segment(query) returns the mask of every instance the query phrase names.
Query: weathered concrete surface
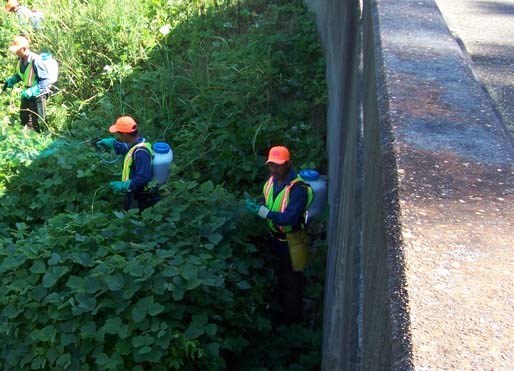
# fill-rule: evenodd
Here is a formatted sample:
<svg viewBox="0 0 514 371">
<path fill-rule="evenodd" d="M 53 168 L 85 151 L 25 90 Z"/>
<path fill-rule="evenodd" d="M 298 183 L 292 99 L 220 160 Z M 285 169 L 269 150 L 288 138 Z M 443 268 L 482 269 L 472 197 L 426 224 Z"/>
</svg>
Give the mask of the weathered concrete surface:
<svg viewBox="0 0 514 371">
<path fill-rule="evenodd" d="M 497 104 L 498 110 L 514 135 L 514 25 L 514 0 L 435 0 L 442 12 L 450 29 L 461 43 L 471 58 L 473 69 L 478 77 L 482 81 L 492 97 Z"/>
<path fill-rule="evenodd" d="M 512 369 L 514 343 L 514 274 L 513 270 L 514 212 L 514 151 L 511 139 L 502 126 L 489 96 L 475 79 L 459 46 L 446 27 L 434 0 L 364 0 L 362 22 L 358 8 L 359 0 L 306 0 L 316 12 L 326 55 L 329 104 L 327 117 L 329 165 L 329 249 L 325 290 L 323 357 L 322 370 L 453 370 Z M 360 50 L 363 58 L 359 66 Z"/>
<path fill-rule="evenodd" d="M 358 71 L 360 47 L 359 18 L 360 13 L 358 0 L 338 1 L 330 1 L 308 0 L 308 5 L 316 11 L 321 38 L 325 48 L 325 56 L 327 64 L 327 80 L 329 100 L 327 115 L 327 151 L 329 155 L 329 197 L 330 211 L 328 233 L 329 250 L 328 252 L 325 284 L 323 332 L 323 369 L 332 371 L 358 368 L 358 328 L 360 264 L 361 202 L 359 191 L 361 176 L 359 153 L 360 148 L 359 79 Z"/>
<path fill-rule="evenodd" d="M 375 10 L 378 24 L 382 59 L 375 63 L 383 66 L 382 82 L 385 86 L 387 113 L 380 124 L 390 129 L 392 151 L 396 157 L 401 234 L 413 364 L 416 369 L 428 370 L 437 369 L 483 369 L 508 370 L 514 363 L 514 253 L 514 151 L 512 142 L 494 110 L 489 97 L 475 79 L 458 44 L 448 31 L 434 0 L 377 0 Z"/>
</svg>

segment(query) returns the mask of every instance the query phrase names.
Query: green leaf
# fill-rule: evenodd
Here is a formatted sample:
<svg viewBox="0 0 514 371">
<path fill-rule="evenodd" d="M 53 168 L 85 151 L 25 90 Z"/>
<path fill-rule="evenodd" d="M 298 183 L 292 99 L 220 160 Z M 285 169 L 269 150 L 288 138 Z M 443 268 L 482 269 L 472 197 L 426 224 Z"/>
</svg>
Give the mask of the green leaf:
<svg viewBox="0 0 514 371">
<path fill-rule="evenodd" d="M 46 272 L 46 267 L 45 263 L 39 260 L 36 261 L 35 260 L 30 270 L 32 273 L 37 274 L 41 274 Z"/>
<path fill-rule="evenodd" d="M 120 354 L 121 355 L 130 355 L 133 349 L 129 342 L 128 342 L 124 340 L 119 340 L 116 344 L 116 352 Z"/>
<path fill-rule="evenodd" d="M 54 327 L 51 325 L 46 326 L 40 330 L 38 338 L 39 340 L 44 342 L 48 342 L 54 337 L 56 332 Z"/>
<path fill-rule="evenodd" d="M 149 335 L 144 335 L 142 336 L 135 336 L 132 341 L 133 346 L 137 348 L 150 345 L 154 343 L 153 337 Z"/>
<path fill-rule="evenodd" d="M 180 301 L 182 300 L 184 296 L 184 292 L 183 289 L 179 288 L 180 287 L 175 287 L 172 292 L 172 296 L 175 301 Z"/>
<path fill-rule="evenodd" d="M 80 328 L 81 336 L 83 338 L 90 338 L 94 337 L 97 328 L 95 322 L 91 321 L 89 321 Z"/>
<path fill-rule="evenodd" d="M 197 276 L 198 268 L 191 264 L 187 263 L 181 267 L 180 274 L 187 280 L 189 280 Z"/>
<path fill-rule="evenodd" d="M 62 333 L 61 336 L 61 341 L 60 343 L 63 347 L 74 343 L 75 341 L 75 335 L 73 334 Z"/>
<path fill-rule="evenodd" d="M 120 219 L 124 219 L 126 215 L 124 212 L 115 211 L 113 212 L 116 217 L 116 218 Z"/>
<path fill-rule="evenodd" d="M 94 277 L 86 277 L 85 280 L 85 286 L 86 292 L 90 294 L 94 294 L 102 288 L 101 282 L 96 278 Z"/>
<path fill-rule="evenodd" d="M 208 319 L 207 315 L 201 313 L 192 316 L 192 323 L 197 326 L 200 327 L 202 327 L 208 323 Z"/>
<path fill-rule="evenodd" d="M 66 286 L 75 291 L 83 291 L 84 289 L 84 281 L 81 277 L 75 276 L 70 276 L 66 284 Z"/>
<path fill-rule="evenodd" d="M 67 369 L 71 364 L 71 354 L 67 353 L 65 354 L 60 355 L 56 362 L 56 366 L 58 366 L 63 369 Z"/>
<path fill-rule="evenodd" d="M 50 265 L 54 265 L 58 264 L 61 260 L 61 256 L 60 255 L 56 253 L 52 253 L 51 256 L 52 257 L 48 260 L 48 264 Z"/>
<path fill-rule="evenodd" d="M 208 181 L 201 184 L 201 186 L 199 188 L 200 192 L 204 193 L 209 194 L 213 191 L 214 187 L 213 183 L 212 181 Z"/>
<path fill-rule="evenodd" d="M 73 308 L 73 313 L 76 315 L 88 312 L 93 311 L 96 307 L 97 302 L 95 298 L 84 293 L 80 293 L 75 296 L 76 301 L 79 302 L 77 306 Z"/>
<path fill-rule="evenodd" d="M 47 271 L 43 277 L 43 285 L 45 288 L 49 288 L 54 286 L 62 275 L 64 275 L 68 270 L 68 268 L 63 266 L 54 266 L 56 267 L 52 267 L 49 271 Z"/>
<path fill-rule="evenodd" d="M 243 281 L 239 281 L 236 285 L 239 289 L 243 290 L 247 290 L 251 288 L 250 284 L 245 280 L 241 280 Z"/>
<path fill-rule="evenodd" d="M 185 336 L 191 339 L 195 339 L 202 335 L 204 332 L 203 328 L 201 327 L 199 327 L 193 323 L 192 322 L 184 333 L 184 337 Z"/>
<path fill-rule="evenodd" d="M 117 334 L 120 329 L 122 322 L 120 318 L 118 317 L 113 317 L 115 318 L 111 318 L 107 319 L 103 327 L 104 331 L 109 334 Z"/>
<path fill-rule="evenodd" d="M 141 286 L 133 284 L 132 282 L 128 281 L 127 280 L 127 285 L 122 292 L 123 292 L 123 298 L 127 300 L 133 297 L 135 293 L 139 291 L 141 288 Z"/>
<path fill-rule="evenodd" d="M 124 278 L 122 274 L 118 273 L 110 276 L 105 276 L 105 281 L 110 291 L 117 291 L 123 288 L 124 282 Z"/>
<path fill-rule="evenodd" d="M 134 321 L 135 322 L 137 323 L 142 321 L 145 319 L 146 315 L 146 309 L 143 309 L 138 306 L 135 306 L 132 310 L 132 317 Z"/>
<path fill-rule="evenodd" d="M 84 242 L 86 240 L 86 236 L 81 235 L 77 233 L 76 235 L 75 233 L 75 240 L 79 242 Z"/>
<path fill-rule="evenodd" d="M 118 334 L 121 339 L 126 339 L 128 337 L 129 333 L 129 327 L 128 325 L 124 325 L 119 328 Z"/>
<path fill-rule="evenodd" d="M 59 303 L 61 302 L 61 298 L 59 294 L 55 292 L 51 292 L 51 293 L 47 295 L 44 301 L 46 303 L 54 304 Z"/>
<path fill-rule="evenodd" d="M 178 271 L 177 267 L 169 265 L 165 267 L 162 272 L 162 275 L 166 277 L 173 277 L 177 275 L 179 271 Z"/>
<path fill-rule="evenodd" d="M 210 343 L 205 346 L 207 350 L 212 356 L 217 357 L 219 356 L 220 347 L 220 343 L 214 342 L 212 343 Z"/>
<path fill-rule="evenodd" d="M 151 316 L 155 316 L 160 313 L 164 310 L 164 306 L 158 303 L 153 303 L 148 309 L 148 314 Z"/>
<path fill-rule="evenodd" d="M 39 302 L 40 301 L 47 295 L 48 291 L 49 290 L 45 289 L 42 285 L 36 285 L 32 290 L 32 298 L 35 300 Z"/>
<path fill-rule="evenodd" d="M 223 235 L 222 235 L 219 233 L 213 233 L 207 236 L 207 237 L 210 242 L 215 245 L 217 245 L 223 239 Z"/>
<path fill-rule="evenodd" d="M 31 369 L 39 369 L 44 368 L 43 366 L 45 359 L 42 357 L 38 356 L 33 359 L 31 363 Z"/>
<path fill-rule="evenodd" d="M 15 225 L 18 230 L 21 231 L 25 230 L 27 229 L 27 225 L 24 223 L 16 223 Z"/>
<path fill-rule="evenodd" d="M 124 268 L 123 272 L 128 274 L 134 277 L 140 277 L 144 275 L 145 271 L 145 267 L 137 261 L 132 261 Z"/>
<path fill-rule="evenodd" d="M 8 318 L 15 318 L 22 310 L 17 311 L 16 307 L 11 304 L 9 304 L 3 309 L 2 314 L 2 315 Z"/>
<path fill-rule="evenodd" d="M 188 281 L 186 285 L 186 290 L 192 290 L 201 285 L 202 283 L 203 282 L 196 277 L 194 277 Z"/>
<path fill-rule="evenodd" d="M 211 324 L 207 324 L 204 328 L 205 333 L 210 336 L 215 336 L 215 335 L 217 331 L 217 326 L 215 324 L 209 323 Z"/>
<path fill-rule="evenodd" d="M 95 355 L 96 363 L 97 365 L 102 367 L 103 368 L 108 368 L 107 366 L 110 361 L 110 357 L 106 354 L 102 352 L 99 353 Z"/>
<path fill-rule="evenodd" d="M 71 260 L 75 263 L 79 264 L 85 267 L 92 267 L 95 263 L 94 261 L 91 257 L 87 252 L 80 252 L 76 253 L 71 253 L 70 256 Z"/>
<path fill-rule="evenodd" d="M 151 352 L 152 350 L 152 348 L 148 346 L 146 346 L 139 349 L 138 353 L 141 354 L 146 354 Z"/>
</svg>

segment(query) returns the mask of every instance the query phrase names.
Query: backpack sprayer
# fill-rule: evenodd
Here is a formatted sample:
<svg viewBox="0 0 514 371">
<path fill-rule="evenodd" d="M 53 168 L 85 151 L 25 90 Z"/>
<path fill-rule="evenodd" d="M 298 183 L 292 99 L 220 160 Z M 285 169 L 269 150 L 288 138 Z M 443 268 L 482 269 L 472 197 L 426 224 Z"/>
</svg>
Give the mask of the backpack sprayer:
<svg viewBox="0 0 514 371">
<path fill-rule="evenodd" d="M 156 181 L 159 186 L 166 184 L 168 180 L 170 173 L 170 166 L 173 160 L 173 152 L 169 144 L 165 142 L 155 142 L 152 148 L 153 150 L 152 167 L 153 181 Z M 105 148 L 101 148 L 95 144 L 102 138 L 98 138 L 91 141 L 90 144 L 95 147 L 98 152 L 108 152 Z M 117 155 L 115 159 L 109 160 L 102 158 L 101 159 L 102 162 L 108 164 L 112 164 L 120 160 L 121 155 Z"/>
</svg>

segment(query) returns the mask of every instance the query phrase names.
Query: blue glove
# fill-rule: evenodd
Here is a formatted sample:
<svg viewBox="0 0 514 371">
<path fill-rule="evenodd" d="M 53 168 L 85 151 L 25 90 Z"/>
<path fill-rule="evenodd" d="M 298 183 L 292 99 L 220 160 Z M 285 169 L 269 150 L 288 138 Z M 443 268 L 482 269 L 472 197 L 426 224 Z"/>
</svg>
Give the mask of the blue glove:
<svg viewBox="0 0 514 371">
<path fill-rule="evenodd" d="M 115 192 L 127 192 L 129 189 L 130 184 L 130 180 L 126 181 L 113 181 L 109 182 L 109 187 Z"/>
<path fill-rule="evenodd" d="M 246 199 L 246 208 L 247 212 L 253 215 L 255 215 L 257 216 L 259 211 L 260 205 L 256 203 L 252 200 L 250 199 Z"/>
<path fill-rule="evenodd" d="M 21 98 L 26 99 L 40 95 L 40 90 L 38 86 L 36 85 L 22 91 L 21 94 Z"/>
<path fill-rule="evenodd" d="M 113 138 L 105 138 L 97 141 L 96 144 L 97 147 L 104 147 L 109 149 L 113 149 L 114 147 L 114 143 L 115 139 Z"/>
<path fill-rule="evenodd" d="M 20 81 L 18 76 L 12 76 L 8 78 L 7 78 L 6 82 L 6 86 L 7 88 L 11 88 L 14 87 L 15 84 Z"/>
</svg>

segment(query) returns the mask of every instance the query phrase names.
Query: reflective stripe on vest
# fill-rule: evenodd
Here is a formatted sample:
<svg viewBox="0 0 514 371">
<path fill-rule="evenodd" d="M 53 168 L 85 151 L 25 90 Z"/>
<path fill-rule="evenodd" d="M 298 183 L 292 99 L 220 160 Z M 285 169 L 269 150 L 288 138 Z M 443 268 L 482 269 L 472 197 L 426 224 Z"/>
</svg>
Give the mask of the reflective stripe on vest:
<svg viewBox="0 0 514 371">
<path fill-rule="evenodd" d="M 306 183 L 303 180 L 300 176 L 298 176 L 282 189 L 277 195 L 275 199 L 273 199 L 273 177 L 270 177 L 263 187 L 263 191 L 266 207 L 271 211 L 284 213 L 287 208 L 289 200 L 290 191 L 294 185 L 300 182 L 306 185 L 308 197 L 306 206 L 304 212 L 304 214 L 312 202 L 313 196 L 312 188 Z M 292 231 L 293 226 L 277 226 L 269 219 L 267 219 L 268 227 L 273 231 L 287 233 Z"/>
<path fill-rule="evenodd" d="M 21 71 L 21 60 L 19 60 L 17 66 L 17 74 L 23 82 L 26 87 L 28 88 L 34 86 L 37 82 L 36 76 L 34 72 L 33 66 L 33 62 L 32 61 L 28 63 L 24 72 L 23 74 Z"/>
<path fill-rule="evenodd" d="M 133 161 L 133 155 L 135 151 L 139 148 L 146 148 L 149 152 L 151 157 L 153 157 L 153 152 L 151 144 L 146 142 L 142 142 L 137 144 L 130 148 L 128 152 L 126 153 L 123 164 L 122 175 L 122 181 L 126 181 L 129 180 L 130 173 L 130 169 L 132 165 Z"/>
</svg>

